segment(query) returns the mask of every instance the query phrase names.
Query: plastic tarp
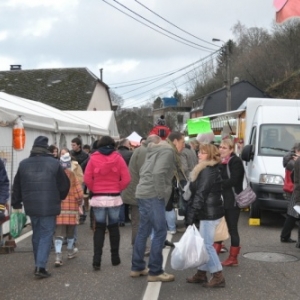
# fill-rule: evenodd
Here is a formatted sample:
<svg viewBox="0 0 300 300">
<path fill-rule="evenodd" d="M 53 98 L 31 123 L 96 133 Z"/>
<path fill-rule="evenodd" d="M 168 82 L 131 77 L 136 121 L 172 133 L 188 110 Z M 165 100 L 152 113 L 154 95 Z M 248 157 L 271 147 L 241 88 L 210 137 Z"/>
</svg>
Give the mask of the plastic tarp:
<svg viewBox="0 0 300 300">
<path fill-rule="evenodd" d="M 140 145 L 140 141 L 142 137 L 134 131 L 134 132 L 131 133 L 127 138 L 133 146 L 138 146 Z"/>
<path fill-rule="evenodd" d="M 94 134 L 93 129 L 93 128 L 98 127 L 100 127 L 108 131 L 106 135 L 110 135 L 111 137 L 115 139 L 119 139 L 119 134 L 117 124 L 115 118 L 114 112 L 112 111 L 64 111 L 79 120 L 83 122 L 87 122 L 88 121 L 91 127 L 91 134 Z"/>
<path fill-rule="evenodd" d="M 55 132 L 65 132 L 104 135 L 110 134 L 109 133 L 108 129 L 96 124 L 90 125 L 89 119 L 79 119 L 70 114 L 40 102 L 34 101 L 0 92 L 0 123 L 12 123 L 20 115 L 24 123 L 24 127 L 39 129 L 43 129 Z"/>
</svg>

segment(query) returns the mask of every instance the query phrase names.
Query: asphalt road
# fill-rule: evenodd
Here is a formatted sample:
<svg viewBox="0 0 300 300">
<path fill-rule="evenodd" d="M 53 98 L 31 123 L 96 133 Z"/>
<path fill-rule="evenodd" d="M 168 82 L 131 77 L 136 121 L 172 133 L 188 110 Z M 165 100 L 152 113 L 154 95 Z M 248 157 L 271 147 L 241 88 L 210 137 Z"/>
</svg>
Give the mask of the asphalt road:
<svg viewBox="0 0 300 300">
<path fill-rule="evenodd" d="M 121 228 L 121 244 L 120 251 L 122 264 L 113 268 L 110 261 L 110 254 L 108 236 L 105 243 L 102 266 L 100 273 L 92 270 L 92 232 L 87 223 L 79 226 L 79 256 L 69 261 L 64 258 L 64 265 L 58 269 L 53 266 L 55 255 L 53 250 L 51 253 L 48 268 L 52 275 L 49 279 L 34 279 L 33 273 L 34 267 L 31 246 L 31 236 L 18 243 L 14 253 L 0 255 L 0 300 L 35 299 L 87 299 L 128 300 L 143 299 L 146 289 L 148 293 L 148 299 L 153 300 L 157 299 L 155 295 L 159 293 L 158 299 L 163 300 L 170 299 L 178 300 L 215 299 L 229 300 L 242 299 L 300 299 L 300 286 L 299 282 L 300 268 L 300 250 L 295 248 L 295 244 L 285 244 L 280 242 L 279 236 L 285 218 L 278 214 L 269 213 L 263 215 L 261 226 L 248 226 L 248 212 L 242 212 L 239 224 L 242 248 L 238 267 L 229 267 L 224 270 L 227 287 L 219 289 L 206 289 L 197 284 L 187 284 L 185 278 L 193 274 L 196 270 L 175 271 L 170 268 L 170 253 L 167 258 L 165 271 L 175 274 L 176 278 L 174 282 L 147 287 L 146 277 L 133 279 L 129 276 L 132 250 L 130 243 L 131 226 L 127 225 Z M 243 257 L 254 252 L 260 252 L 257 257 L 271 258 L 275 256 L 275 262 L 259 261 Z M 289 262 L 277 262 L 276 258 L 278 254 L 290 255 L 297 261 Z M 173 237 L 173 241 L 178 241 L 183 233 L 176 233 Z M 297 229 L 295 228 L 292 234 L 293 239 L 297 237 Z M 221 260 L 225 259 L 228 254 L 220 254 Z M 178 221 L 180 227 L 183 221 Z M 229 245 L 228 240 L 224 244 Z M 31 230 L 28 228 L 23 231 Z"/>
</svg>

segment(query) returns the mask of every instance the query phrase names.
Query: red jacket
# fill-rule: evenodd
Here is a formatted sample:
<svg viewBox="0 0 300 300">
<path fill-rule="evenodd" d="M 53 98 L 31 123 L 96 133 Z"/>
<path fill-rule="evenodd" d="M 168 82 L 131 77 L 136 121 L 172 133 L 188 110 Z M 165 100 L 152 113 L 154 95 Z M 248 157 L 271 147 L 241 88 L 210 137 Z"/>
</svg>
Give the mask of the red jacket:
<svg viewBox="0 0 300 300">
<path fill-rule="evenodd" d="M 153 127 L 149 134 L 149 135 L 153 135 L 154 134 L 160 136 L 162 140 L 165 140 L 171 132 L 171 129 L 170 131 L 169 127 L 162 125 L 158 125 L 154 127 Z"/>
<path fill-rule="evenodd" d="M 120 154 L 115 151 L 108 155 L 101 154 L 101 153 L 97 151 L 91 155 L 88 163 L 85 170 L 84 177 L 84 181 L 89 190 L 94 193 L 119 193 L 127 187 L 131 180 L 129 171 L 127 166 L 123 158 Z"/>
<path fill-rule="evenodd" d="M 293 191 L 294 185 L 292 181 L 291 176 L 292 171 L 286 169 L 285 172 L 285 178 L 284 183 L 283 190 L 288 193 L 293 193 Z"/>
</svg>

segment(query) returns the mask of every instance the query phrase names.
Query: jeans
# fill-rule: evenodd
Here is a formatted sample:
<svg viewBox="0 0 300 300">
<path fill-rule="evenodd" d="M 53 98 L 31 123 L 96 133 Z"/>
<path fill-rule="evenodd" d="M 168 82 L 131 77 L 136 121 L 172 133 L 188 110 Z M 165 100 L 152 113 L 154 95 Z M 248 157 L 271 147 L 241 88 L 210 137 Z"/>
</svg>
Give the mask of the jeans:
<svg viewBox="0 0 300 300">
<path fill-rule="evenodd" d="M 198 267 L 198 270 L 207 271 L 208 271 L 212 274 L 222 270 L 222 266 L 216 251 L 214 247 L 213 247 L 215 231 L 218 224 L 220 223 L 221 219 L 216 219 L 218 220 L 201 220 L 199 226 L 201 235 L 204 240 L 204 242 L 207 252 L 209 256 L 209 261 L 205 264 Z"/>
<path fill-rule="evenodd" d="M 35 266 L 39 268 L 46 268 L 46 266 L 50 252 L 52 244 L 52 239 L 55 232 L 56 222 L 56 216 L 46 216 L 44 217 L 30 216 L 32 227 L 33 234 L 32 235 L 32 242 L 35 262 Z"/>
<path fill-rule="evenodd" d="M 119 219 L 119 223 L 125 223 L 125 204 L 123 204 L 120 206 Z"/>
<path fill-rule="evenodd" d="M 165 213 L 166 217 L 167 227 L 169 231 L 176 231 L 176 214 L 174 209 L 170 210 L 172 211 L 166 211 Z"/>
<path fill-rule="evenodd" d="M 102 223 L 106 224 L 107 216 L 108 218 L 108 225 L 110 225 L 118 223 L 119 219 L 120 206 L 116 206 L 114 207 L 93 207 L 93 211 L 96 223 Z"/>
<path fill-rule="evenodd" d="M 138 206 L 136 205 L 132 205 L 131 208 L 131 216 L 132 234 L 132 245 L 134 245 L 139 225 L 139 219 L 140 219 Z"/>
<path fill-rule="evenodd" d="M 165 203 L 164 199 L 151 198 L 149 199 L 138 199 L 139 210 L 140 214 L 140 222 L 138 232 L 135 241 L 132 257 L 132 271 L 140 271 L 146 269 L 146 263 L 144 259 L 144 254 L 145 252 L 147 239 L 153 227 L 154 232 L 154 236 L 151 245 L 149 261 L 148 268 L 149 266 L 149 275 L 154 276 L 160 275 L 164 272 L 162 268 L 163 259 L 162 252 L 167 233 L 165 211 Z"/>
</svg>

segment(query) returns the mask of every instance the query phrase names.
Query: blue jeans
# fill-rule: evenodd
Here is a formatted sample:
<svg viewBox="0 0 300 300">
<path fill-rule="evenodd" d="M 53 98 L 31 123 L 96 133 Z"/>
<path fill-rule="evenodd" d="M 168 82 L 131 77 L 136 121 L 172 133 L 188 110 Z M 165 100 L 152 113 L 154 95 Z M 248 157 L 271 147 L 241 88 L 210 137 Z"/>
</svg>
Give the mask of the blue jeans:
<svg viewBox="0 0 300 300">
<path fill-rule="evenodd" d="M 125 223 L 125 206 L 123 203 L 120 207 L 119 218 L 119 223 Z"/>
<path fill-rule="evenodd" d="M 140 215 L 140 222 L 138 232 L 135 241 L 132 258 L 132 271 L 140 271 L 146 269 L 146 263 L 144 259 L 144 254 L 145 252 L 147 239 L 153 227 L 154 232 L 153 241 L 152 239 L 148 268 L 149 266 L 149 275 L 155 276 L 161 274 L 164 272 L 162 268 L 163 259 L 162 252 L 167 233 L 165 211 L 165 203 L 164 199 L 152 198 L 148 199 L 138 199 L 138 203 Z"/>
<path fill-rule="evenodd" d="M 105 223 L 106 225 L 107 216 L 108 218 L 108 225 L 118 223 L 119 219 L 120 206 L 117 206 L 113 207 L 93 207 L 93 211 L 96 223 Z"/>
<path fill-rule="evenodd" d="M 221 219 L 216 219 L 218 220 L 201 220 L 199 226 L 201 235 L 204 240 L 204 242 L 207 252 L 209 256 L 209 261 L 205 264 L 198 267 L 198 269 L 204 271 L 208 271 L 212 274 L 222 270 L 222 266 L 216 251 L 213 246 L 214 240 L 215 231 L 218 224 L 220 223 Z"/>
<path fill-rule="evenodd" d="M 176 214 L 174 209 L 170 210 L 172 211 L 167 211 L 165 212 L 166 216 L 167 227 L 169 231 L 176 231 Z"/>
<path fill-rule="evenodd" d="M 39 268 L 46 268 L 46 266 L 50 252 L 52 244 L 52 239 L 55 232 L 56 224 L 56 216 L 46 216 L 44 217 L 30 216 L 33 234 L 32 235 L 32 242 L 35 262 L 35 266 Z"/>
</svg>

